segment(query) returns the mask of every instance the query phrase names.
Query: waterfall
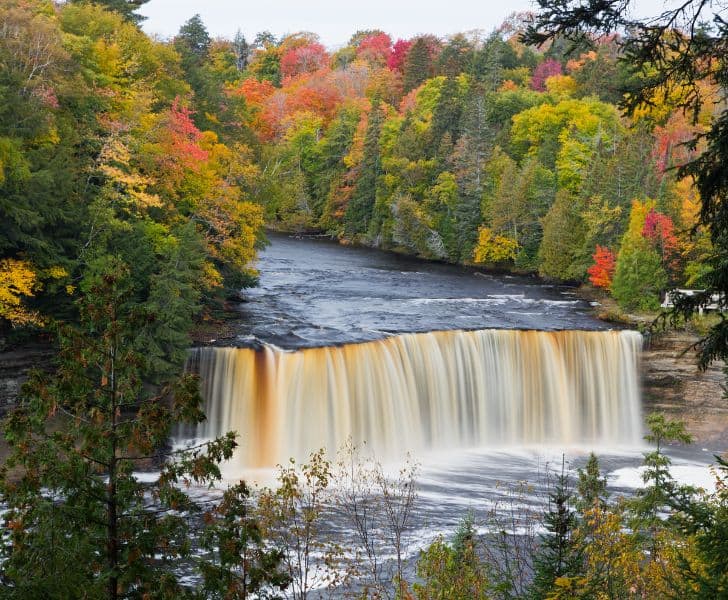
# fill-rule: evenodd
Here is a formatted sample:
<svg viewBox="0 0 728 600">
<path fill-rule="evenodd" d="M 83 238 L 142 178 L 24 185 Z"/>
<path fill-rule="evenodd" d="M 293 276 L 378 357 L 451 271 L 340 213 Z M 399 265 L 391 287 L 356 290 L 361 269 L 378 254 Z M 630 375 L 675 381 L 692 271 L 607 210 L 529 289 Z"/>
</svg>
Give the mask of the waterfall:
<svg viewBox="0 0 728 600">
<path fill-rule="evenodd" d="M 481 331 L 449 331 L 400 335 L 373 342 L 288 351 L 267 347 L 258 350 L 242 348 L 200 348 L 192 350 L 187 368 L 200 374 L 207 419 L 193 434 L 198 438 L 212 438 L 234 429 L 240 436 L 235 468 L 272 467 L 293 457 L 301 459 L 322 446 L 333 452 L 350 438 L 356 443 L 365 442 L 380 458 L 397 457 L 408 451 L 530 444 L 638 444 L 641 434 L 640 396 L 638 378 L 638 360 L 642 342 L 640 334 L 628 331 L 537 331 L 485 330 Z"/>
</svg>

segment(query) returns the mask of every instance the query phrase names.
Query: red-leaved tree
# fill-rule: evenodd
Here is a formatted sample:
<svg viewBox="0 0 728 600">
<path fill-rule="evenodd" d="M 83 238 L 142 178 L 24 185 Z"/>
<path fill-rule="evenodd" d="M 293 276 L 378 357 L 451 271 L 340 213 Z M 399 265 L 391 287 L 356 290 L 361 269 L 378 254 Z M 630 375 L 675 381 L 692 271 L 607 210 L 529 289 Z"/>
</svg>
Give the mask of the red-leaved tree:
<svg viewBox="0 0 728 600">
<path fill-rule="evenodd" d="M 548 78 L 553 76 L 562 74 L 562 67 L 560 63 L 553 59 L 547 59 L 541 63 L 534 69 L 531 81 L 531 88 L 537 91 L 545 91 L 546 89 L 545 83 Z"/>
<path fill-rule="evenodd" d="M 201 147 L 202 133 L 195 124 L 192 117 L 193 113 L 190 109 L 180 104 L 179 98 L 176 98 L 170 109 L 167 122 L 167 150 L 170 159 L 174 160 L 181 166 L 185 168 L 196 169 L 200 163 L 208 159 L 209 153 Z"/>
<path fill-rule="evenodd" d="M 689 118 L 681 111 L 675 111 L 664 125 L 656 126 L 654 132 L 655 143 L 652 152 L 659 174 L 663 175 L 670 168 L 683 166 L 695 158 L 697 153 L 687 144 L 697 136 L 699 128 L 689 122 Z"/>
<path fill-rule="evenodd" d="M 264 101 L 274 93 L 276 89 L 270 81 L 266 80 L 260 81 L 254 78 L 247 78 L 232 93 L 243 96 L 248 107 L 261 107 Z"/>
<path fill-rule="evenodd" d="M 391 53 L 388 59 L 387 64 L 389 69 L 402 72 L 405 60 L 408 52 L 412 44 L 412 41 L 408 40 L 399 39 L 394 45 Z"/>
<path fill-rule="evenodd" d="M 387 64 L 389 58 L 392 53 L 392 42 L 390 36 L 385 33 L 381 33 L 368 36 L 362 40 L 357 48 L 357 56 L 372 64 L 383 66 Z"/>
<path fill-rule="evenodd" d="M 641 236 L 650 241 L 662 258 L 663 264 L 668 270 L 673 272 L 677 270 L 679 266 L 679 244 L 672 219 L 669 216 L 657 211 L 653 208 L 646 214 L 645 221 Z"/>
<path fill-rule="evenodd" d="M 616 262 L 615 254 L 607 247 L 597 245 L 593 256 L 594 264 L 588 270 L 589 280 L 593 286 L 608 289 L 611 285 L 615 270 Z"/>
<path fill-rule="evenodd" d="M 294 48 L 285 52 L 281 58 L 281 72 L 284 78 L 289 78 L 306 73 L 312 73 L 328 64 L 329 58 L 328 54 L 323 46 L 317 43 L 313 43 Z"/>
</svg>

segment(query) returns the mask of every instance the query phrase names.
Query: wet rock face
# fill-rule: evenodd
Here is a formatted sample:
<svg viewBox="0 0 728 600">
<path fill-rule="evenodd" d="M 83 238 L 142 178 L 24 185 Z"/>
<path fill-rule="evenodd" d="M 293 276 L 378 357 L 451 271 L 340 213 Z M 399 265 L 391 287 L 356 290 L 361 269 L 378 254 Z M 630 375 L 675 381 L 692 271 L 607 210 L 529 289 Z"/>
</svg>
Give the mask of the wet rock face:
<svg viewBox="0 0 728 600">
<path fill-rule="evenodd" d="M 27 379 L 28 373 L 33 368 L 45 369 L 49 368 L 53 354 L 52 348 L 48 345 L 38 344 L 33 344 L 0 353 L 0 415 L 4 415 L 16 402 L 22 386 Z"/>
<path fill-rule="evenodd" d="M 698 443 L 725 447 L 728 442 L 728 400 L 725 396 L 724 386 L 726 381 L 723 364 L 714 364 L 703 373 L 697 368 L 695 352 L 689 348 L 699 339 L 695 336 L 684 332 L 670 332 L 654 337 L 646 344 L 642 359 L 643 381 L 643 403 L 645 413 L 656 411 L 664 412 L 672 418 L 679 418 L 686 422 L 688 429 Z"/>
</svg>

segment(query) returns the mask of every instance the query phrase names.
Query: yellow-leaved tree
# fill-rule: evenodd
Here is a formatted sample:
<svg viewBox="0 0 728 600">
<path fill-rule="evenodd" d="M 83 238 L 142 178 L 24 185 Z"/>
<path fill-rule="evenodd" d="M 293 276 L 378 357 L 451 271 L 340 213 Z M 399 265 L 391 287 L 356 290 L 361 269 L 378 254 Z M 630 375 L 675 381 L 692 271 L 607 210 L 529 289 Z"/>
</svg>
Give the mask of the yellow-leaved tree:
<svg viewBox="0 0 728 600">
<path fill-rule="evenodd" d="M 26 308 L 23 304 L 23 297 L 32 297 L 38 286 L 37 276 L 31 265 L 25 261 L 13 259 L 1 259 L 0 264 L 0 318 L 10 322 L 14 326 L 40 324 L 41 320 L 39 315 L 35 312 Z"/>
<path fill-rule="evenodd" d="M 485 263 L 500 263 L 513 260 L 515 259 L 518 251 L 518 242 L 511 238 L 495 233 L 491 228 L 485 227 L 480 227 L 478 241 L 474 249 L 474 262 L 482 264 Z"/>
</svg>

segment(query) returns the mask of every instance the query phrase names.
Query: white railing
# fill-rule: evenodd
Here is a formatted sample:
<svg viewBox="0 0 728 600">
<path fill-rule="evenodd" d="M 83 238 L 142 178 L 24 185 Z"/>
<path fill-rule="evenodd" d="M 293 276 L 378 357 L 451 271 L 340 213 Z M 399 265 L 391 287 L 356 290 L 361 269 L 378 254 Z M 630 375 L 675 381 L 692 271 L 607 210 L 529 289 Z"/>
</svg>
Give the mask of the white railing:
<svg viewBox="0 0 728 600">
<path fill-rule="evenodd" d="M 672 308 L 676 299 L 680 296 L 684 296 L 691 297 L 704 292 L 704 290 L 682 289 L 676 289 L 666 292 L 664 300 L 661 305 L 664 308 Z M 702 315 L 704 311 L 720 311 L 724 310 L 726 303 L 722 298 L 721 294 L 712 294 L 709 303 L 698 308 L 698 313 Z"/>
</svg>

